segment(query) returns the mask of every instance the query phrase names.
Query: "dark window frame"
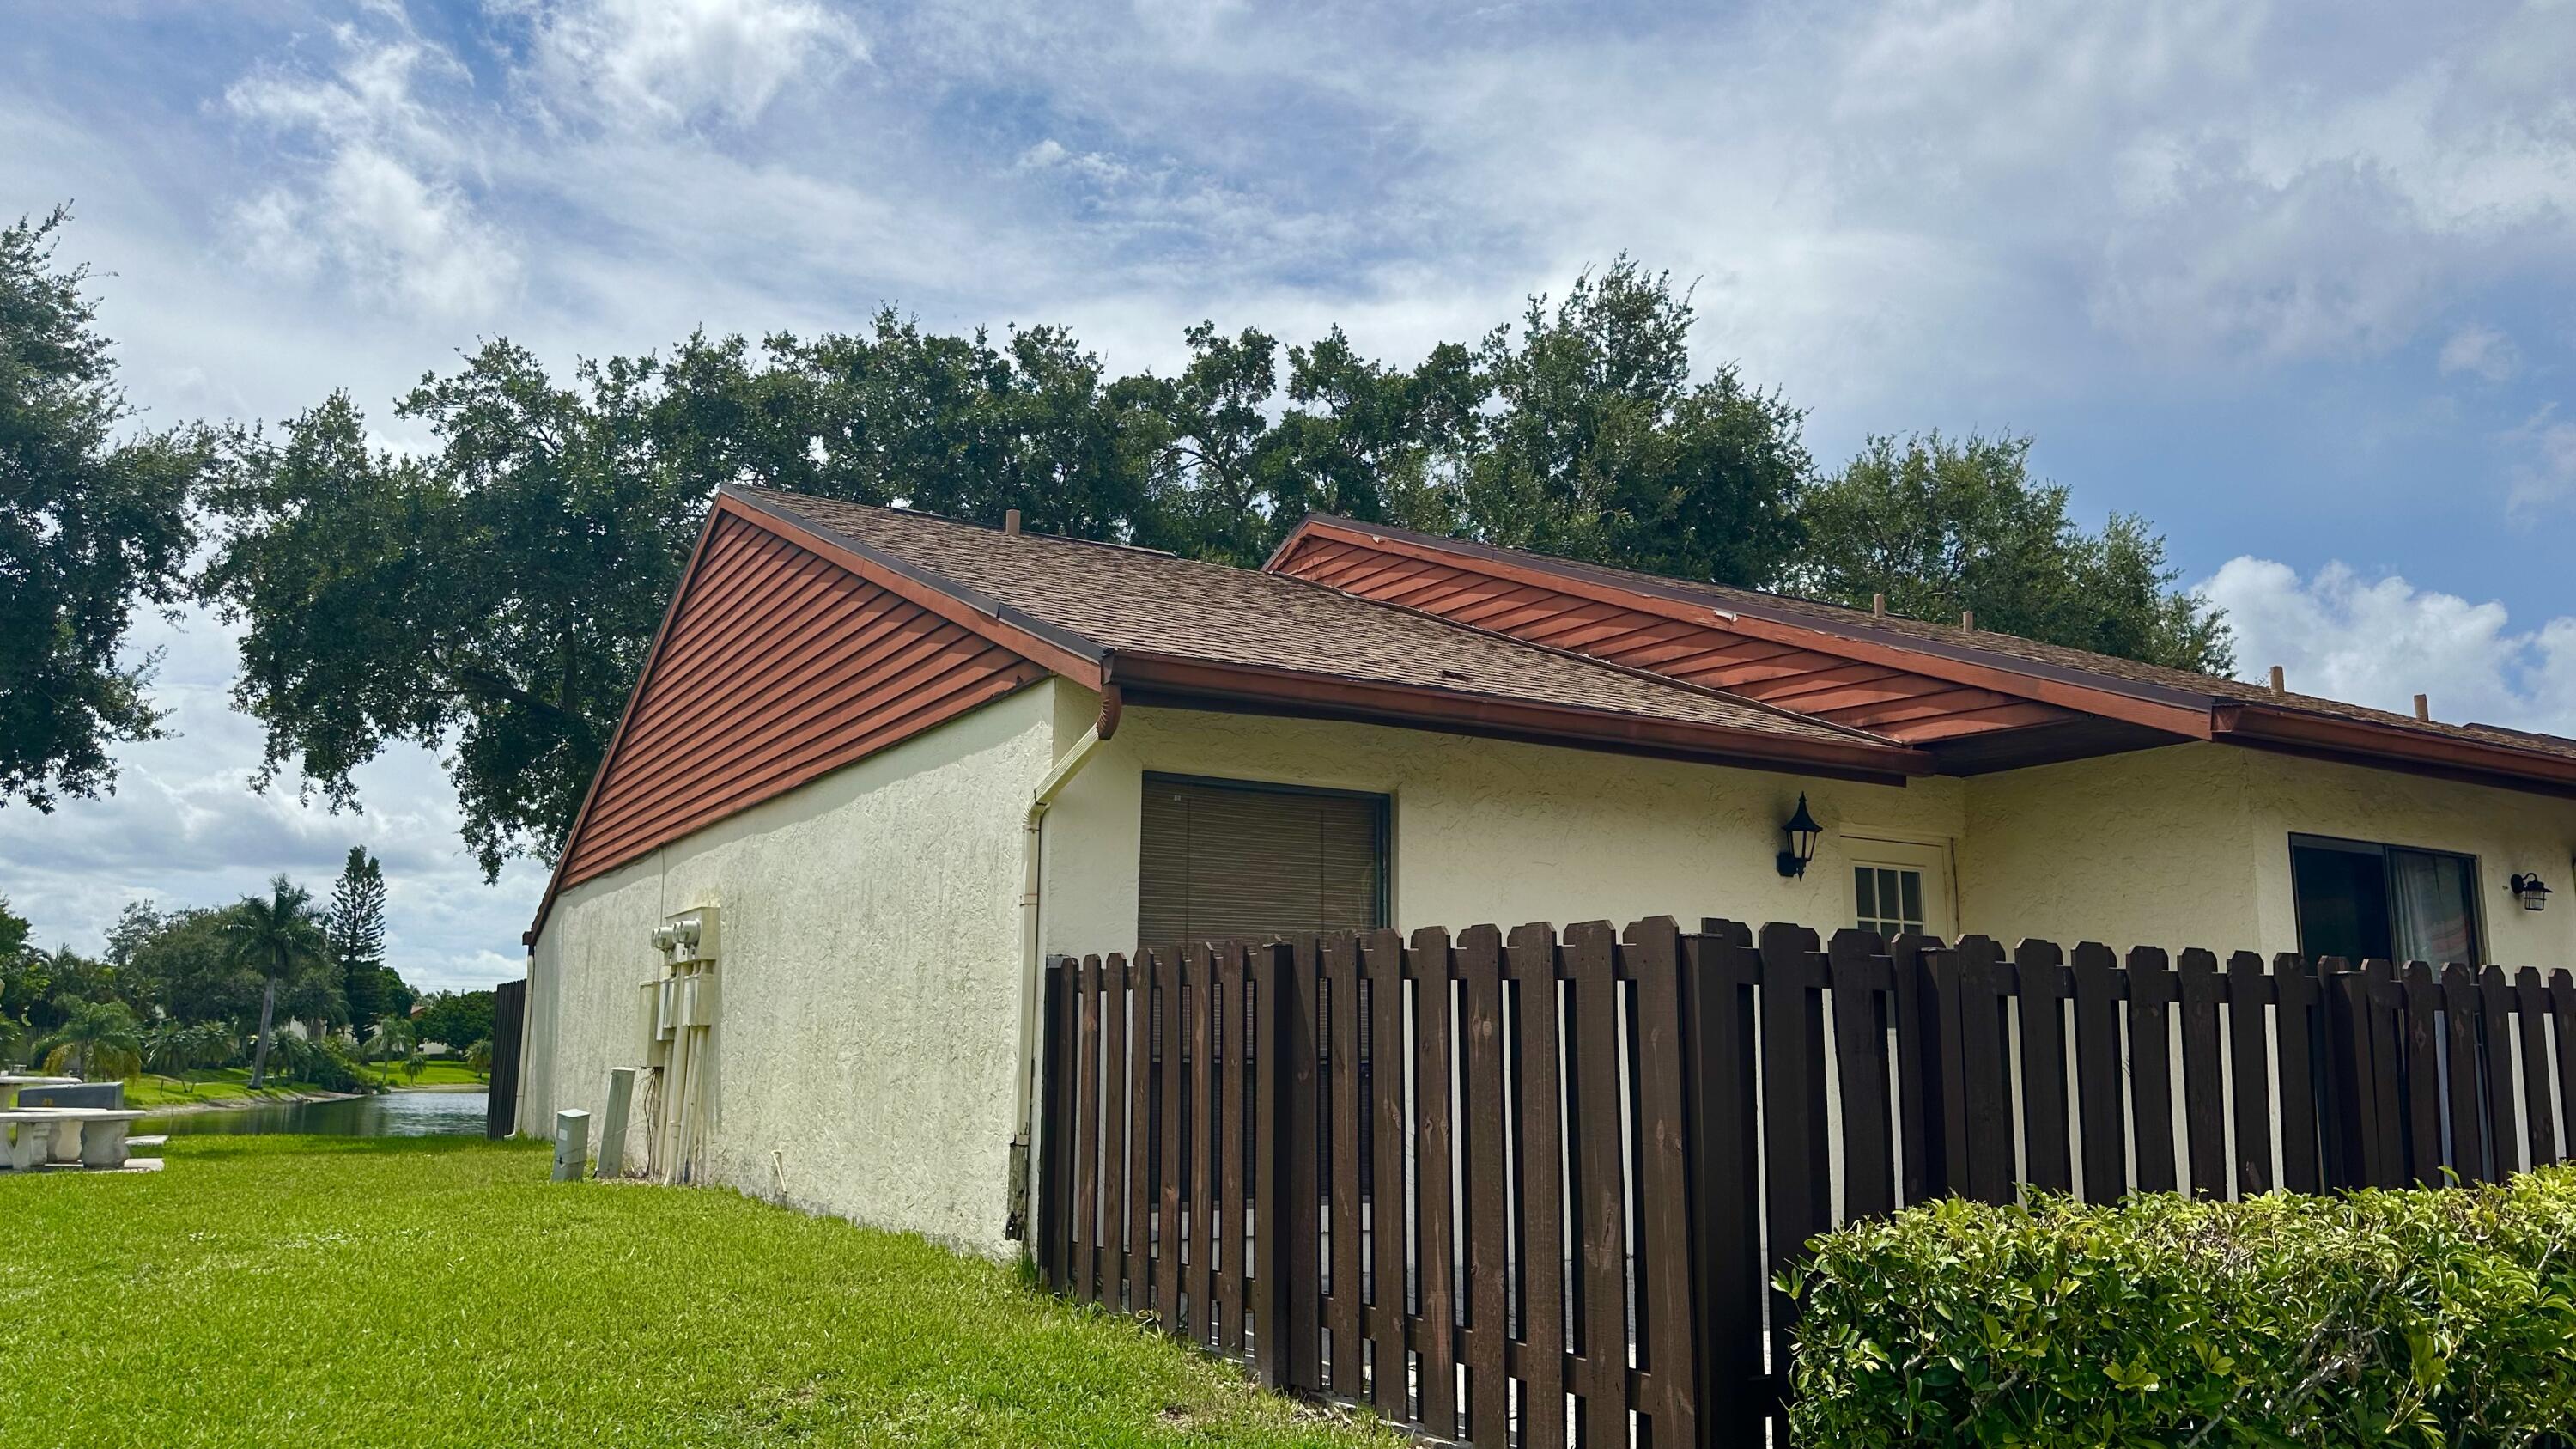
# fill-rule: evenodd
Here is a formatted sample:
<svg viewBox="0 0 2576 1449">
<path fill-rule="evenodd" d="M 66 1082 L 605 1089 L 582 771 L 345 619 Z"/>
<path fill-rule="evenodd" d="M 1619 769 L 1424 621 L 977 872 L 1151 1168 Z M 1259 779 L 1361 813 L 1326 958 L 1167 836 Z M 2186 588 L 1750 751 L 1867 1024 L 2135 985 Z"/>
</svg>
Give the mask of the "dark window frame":
<svg viewBox="0 0 2576 1449">
<path fill-rule="evenodd" d="M 2299 934 L 2299 954 L 2306 959 L 2318 958 L 2309 947 L 2307 922 L 2298 902 L 2297 854 L 2302 848 L 2376 857 L 2381 861 L 2384 875 L 2388 857 L 2393 851 L 2460 861 L 2467 870 L 2469 926 L 2473 935 L 2473 956 L 2485 957 L 2492 943 L 2488 927 L 2480 857 L 2474 853 L 2405 844 L 2293 831 L 2288 836 L 2294 920 Z M 2394 881 L 2390 881 L 2386 892 L 2389 917 L 2385 926 L 2393 957 L 2396 953 L 2396 922 L 2394 916 Z M 2463 964 L 2483 965 L 2483 960 Z"/>
<path fill-rule="evenodd" d="M 1372 848 L 1378 863 L 1375 897 L 1372 908 L 1376 924 L 1370 929 L 1384 929 L 1391 925 L 1395 856 L 1392 830 L 1394 797 L 1391 792 L 1375 791 L 1149 770 L 1142 773 L 1137 815 L 1141 836 L 1148 796 L 1158 786 L 1180 785 L 1237 792 L 1339 798 L 1373 803 Z"/>
</svg>

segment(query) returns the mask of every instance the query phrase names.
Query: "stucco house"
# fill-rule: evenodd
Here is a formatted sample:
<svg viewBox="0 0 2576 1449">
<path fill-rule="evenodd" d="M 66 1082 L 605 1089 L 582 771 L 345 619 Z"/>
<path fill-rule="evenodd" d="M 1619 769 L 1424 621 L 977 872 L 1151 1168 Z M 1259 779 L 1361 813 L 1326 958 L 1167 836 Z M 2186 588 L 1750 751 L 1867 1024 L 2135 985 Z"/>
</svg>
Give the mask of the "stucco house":
<svg viewBox="0 0 2576 1449">
<path fill-rule="evenodd" d="M 651 1063 L 635 1107 L 634 1150 L 665 1175 L 723 1183 L 986 1253 L 1008 1253 L 1029 1122 L 1036 979 L 1044 956 L 1257 932 L 1706 915 L 1904 930 L 2553 965 L 2567 960 L 2568 915 L 2527 908 L 2567 882 L 2576 833 L 2576 741 L 2386 712 L 1956 627 L 1636 574 L 1321 516 L 1303 522 L 1262 572 L 765 490 L 722 491 L 531 928 L 519 1130 L 542 1133 L 558 1107 L 601 1108 L 612 1068 Z M 1819 828 L 1802 863 L 1782 831 L 1802 806 Z"/>
</svg>

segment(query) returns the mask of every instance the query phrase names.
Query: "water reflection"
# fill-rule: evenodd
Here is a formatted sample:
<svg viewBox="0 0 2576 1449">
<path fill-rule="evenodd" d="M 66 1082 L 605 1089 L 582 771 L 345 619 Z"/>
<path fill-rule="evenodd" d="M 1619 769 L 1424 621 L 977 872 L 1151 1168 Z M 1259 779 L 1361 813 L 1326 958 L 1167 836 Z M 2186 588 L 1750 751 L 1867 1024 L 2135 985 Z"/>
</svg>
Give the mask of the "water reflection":
<svg viewBox="0 0 2576 1449">
<path fill-rule="evenodd" d="M 277 1102 L 244 1108 L 178 1113 L 147 1117 L 137 1131 L 173 1134 L 302 1134 L 369 1137 L 404 1137 L 483 1134 L 486 1125 L 487 1093 L 478 1091 L 399 1091 L 376 1096 L 327 1101 Z"/>
</svg>

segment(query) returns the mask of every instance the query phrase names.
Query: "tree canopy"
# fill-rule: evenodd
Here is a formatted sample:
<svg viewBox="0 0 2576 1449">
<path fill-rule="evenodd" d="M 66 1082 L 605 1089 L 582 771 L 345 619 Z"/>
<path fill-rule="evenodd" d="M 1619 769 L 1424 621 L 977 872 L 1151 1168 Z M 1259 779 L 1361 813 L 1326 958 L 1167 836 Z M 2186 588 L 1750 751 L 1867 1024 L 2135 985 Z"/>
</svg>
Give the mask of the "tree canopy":
<svg viewBox="0 0 2576 1449">
<path fill-rule="evenodd" d="M 441 750 L 460 797 L 467 841 L 487 875 L 516 855 L 551 859 L 599 762 L 715 486 L 740 481 L 993 523 L 1017 508 L 1029 529 L 1166 548 L 1194 557 L 1254 566 L 1312 509 L 1689 578 L 1866 600 L 1876 591 L 1932 618 L 1975 607 L 1994 627 L 2159 662 L 2224 667 L 2225 629 L 2207 604 L 2176 592 L 2161 538 L 2125 515 L 2090 535 L 2070 521 L 2066 489 L 2028 476 L 2026 441 L 1880 440 L 1834 475 L 1818 478 L 1799 409 L 1726 367 L 1693 369 L 1689 293 L 1624 256 L 1471 343 L 1442 343 L 1410 367 L 1366 359 L 1338 329 L 1298 347 L 1256 329 L 1189 328 L 1177 370 L 1113 377 L 1061 327 L 940 335 L 889 309 L 852 334 L 687 339 L 667 355 L 584 361 L 559 381 L 522 347 L 495 340 L 401 398 L 395 414 L 427 429 L 428 447 L 400 454 L 372 445 L 359 407 L 342 393 L 239 448 L 237 465 L 210 497 L 225 523 L 199 587 L 244 629 L 237 703 L 264 722 L 269 775 L 295 774 L 337 804 L 354 801 L 353 770 L 394 741 Z"/>
<path fill-rule="evenodd" d="M 109 746 L 161 734 L 163 715 L 146 697 L 154 660 L 120 658 L 136 605 L 173 606 L 185 597 L 185 570 L 195 537 L 189 499 L 224 457 L 216 434 L 195 426 L 117 436 L 136 416 L 114 381 L 111 343 L 96 327 L 96 304 L 85 292 L 87 267 L 57 265 L 54 245 L 68 212 L 0 227 L 0 807 L 15 799 L 48 810 L 58 794 L 92 795 L 112 786 L 116 771 Z"/>
<path fill-rule="evenodd" d="M 1821 598 L 1865 608 L 1881 593 L 1900 616 L 1939 620 L 1973 610 L 1981 627 L 2166 666 L 2223 674 L 2234 668 L 2228 632 L 2216 605 L 2175 587 L 2179 572 L 2167 563 L 2164 541 L 2139 516 L 2113 514 L 2100 534 L 2086 533 L 2070 518 L 2068 489 L 2030 476 L 2028 437 L 1950 439 L 1930 432 L 1902 440 L 1879 436 L 1837 473 L 1807 490 L 1801 508 L 1807 536 L 1792 571 L 1793 584 Z"/>
</svg>

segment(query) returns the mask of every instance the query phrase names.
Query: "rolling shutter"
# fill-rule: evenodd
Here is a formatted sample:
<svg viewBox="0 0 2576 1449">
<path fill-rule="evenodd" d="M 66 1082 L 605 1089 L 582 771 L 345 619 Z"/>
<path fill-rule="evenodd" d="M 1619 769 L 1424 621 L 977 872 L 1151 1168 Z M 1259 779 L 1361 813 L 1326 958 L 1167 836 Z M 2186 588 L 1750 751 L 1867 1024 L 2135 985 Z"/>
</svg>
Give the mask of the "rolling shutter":
<svg viewBox="0 0 2576 1449">
<path fill-rule="evenodd" d="M 1153 945 L 1314 931 L 1373 929 L 1386 925 L 1387 796 L 1302 790 L 1148 774 L 1145 780 L 1140 870 L 1139 943 Z"/>
</svg>

